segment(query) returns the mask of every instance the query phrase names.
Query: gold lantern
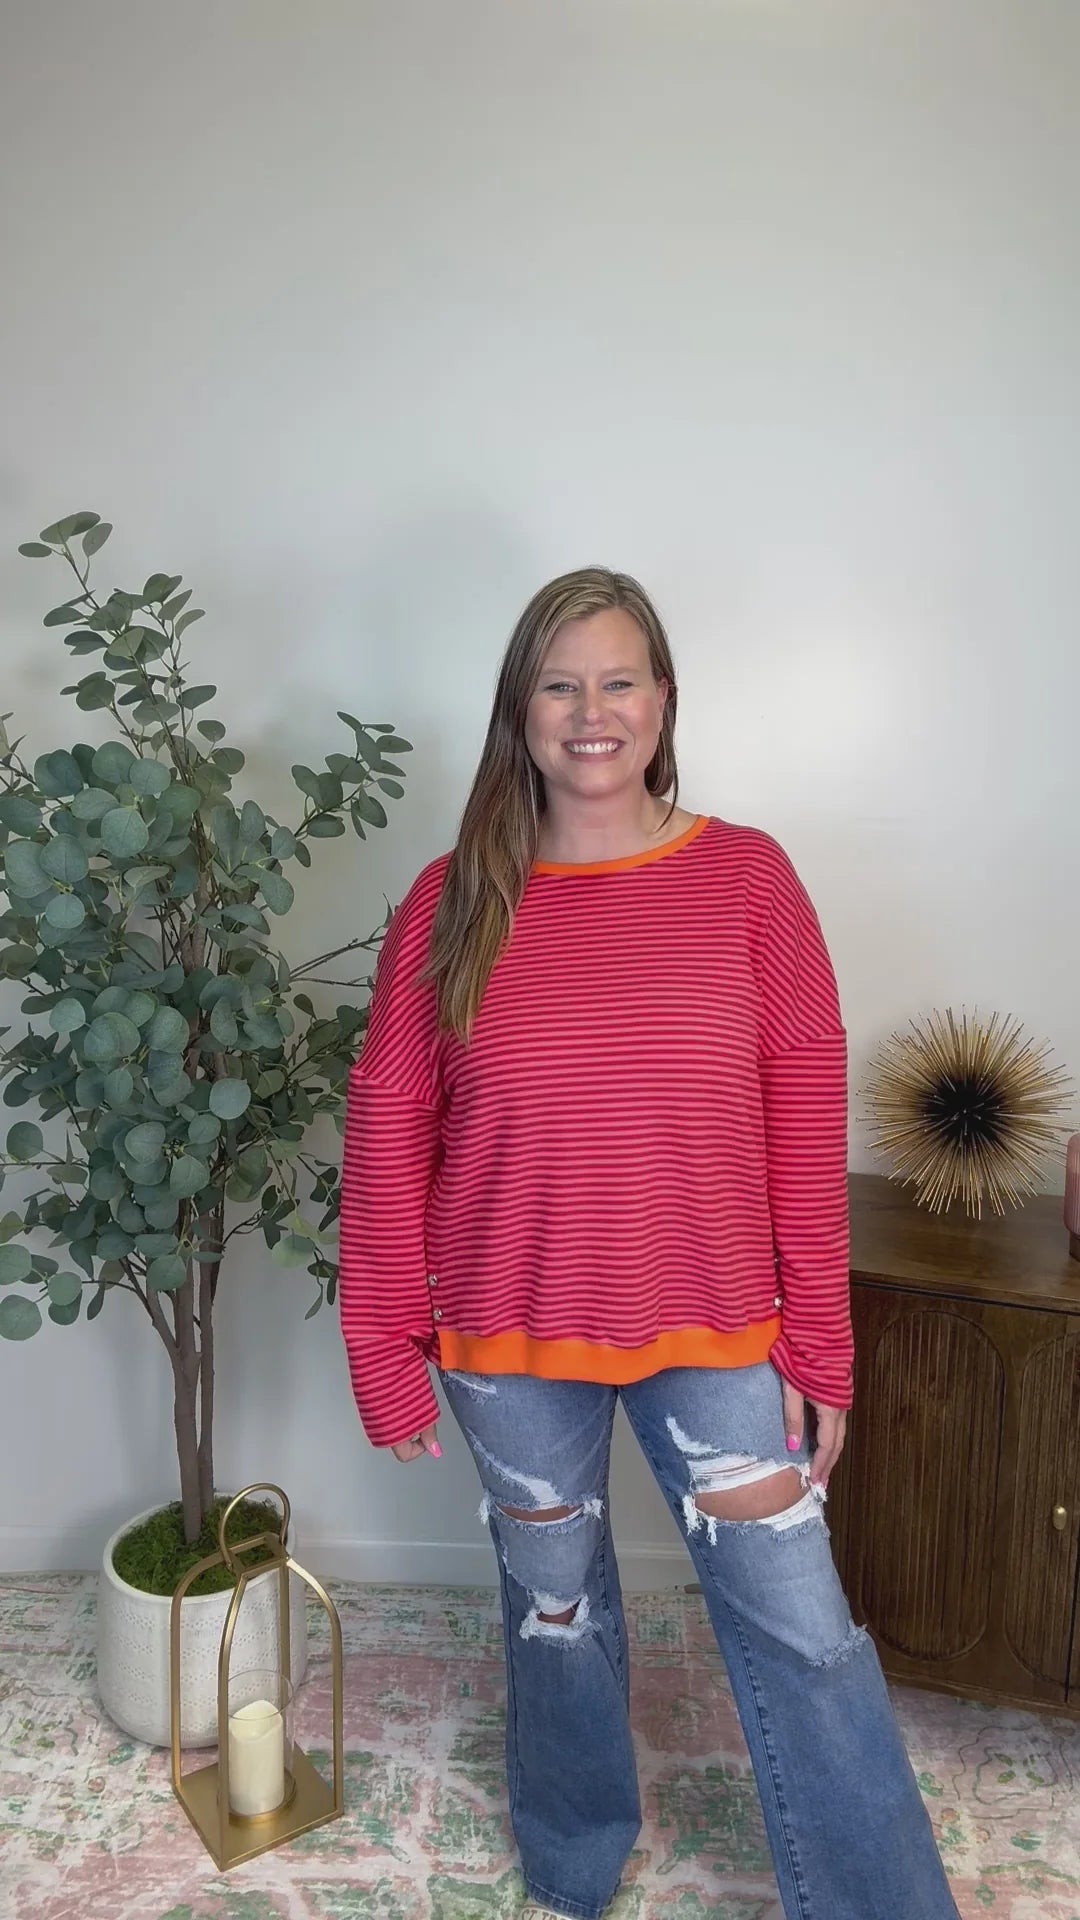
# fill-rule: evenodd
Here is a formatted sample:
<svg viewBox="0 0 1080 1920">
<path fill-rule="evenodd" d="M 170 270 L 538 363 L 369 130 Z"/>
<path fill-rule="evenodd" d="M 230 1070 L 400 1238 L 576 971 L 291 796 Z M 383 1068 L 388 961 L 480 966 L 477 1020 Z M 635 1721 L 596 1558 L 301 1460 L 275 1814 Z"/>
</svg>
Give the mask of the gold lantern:
<svg viewBox="0 0 1080 1920">
<path fill-rule="evenodd" d="M 219 1551 L 199 1561 L 183 1579 L 172 1598 L 170 1622 L 170 1692 L 172 1783 L 175 1794 L 220 1870 L 228 1869 L 341 1816 L 344 1806 L 342 1637 L 339 1616 L 321 1584 L 293 1560 L 286 1549 L 291 1507 L 281 1488 L 262 1482 L 237 1494 L 225 1510 L 219 1526 Z M 225 1565 L 236 1580 L 223 1631 L 218 1660 L 218 1759 L 208 1766 L 181 1772 L 181 1603 L 190 1586 L 206 1569 Z M 294 1573 L 316 1594 L 330 1620 L 333 1693 L 333 1786 L 329 1785 L 292 1738 L 292 1694 L 290 1664 L 290 1573 Z M 247 1583 L 269 1572 L 276 1563 L 278 1583 L 278 1667 L 235 1677 L 230 1671 L 233 1638 Z M 277 1497 L 282 1507 L 280 1533 L 263 1532 L 230 1547 L 226 1535 L 229 1518 L 239 1502 L 264 1491 Z M 239 1566 L 239 1556 L 262 1546 L 270 1551 L 272 1565 Z"/>
</svg>

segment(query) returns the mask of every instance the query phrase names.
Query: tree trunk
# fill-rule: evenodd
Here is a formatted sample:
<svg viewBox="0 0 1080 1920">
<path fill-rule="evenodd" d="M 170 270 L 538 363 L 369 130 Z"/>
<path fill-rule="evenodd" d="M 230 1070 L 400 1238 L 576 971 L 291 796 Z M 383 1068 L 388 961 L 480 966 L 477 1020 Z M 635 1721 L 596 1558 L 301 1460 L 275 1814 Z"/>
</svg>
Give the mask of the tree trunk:
<svg viewBox="0 0 1080 1920">
<path fill-rule="evenodd" d="M 197 1428 L 196 1397 L 180 1369 L 174 1369 L 174 1424 L 178 1459 L 185 1540 L 190 1545 L 196 1540 L 201 1530 L 204 1512 L 200 1489 L 199 1462 L 199 1442 Z"/>
<path fill-rule="evenodd" d="M 173 1305 L 177 1353 L 174 1362 L 174 1420 L 180 1476 L 185 1540 L 189 1546 L 197 1539 L 205 1516 L 201 1485 L 198 1402 L 200 1359 L 195 1327 L 194 1300 L 196 1263 L 190 1262 L 187 1278 L 173 1296 Z"/>
<path fill-rule="evenodd" d="M 198 1483 L 200 1503 L 204 1516 L 214 1501 L 213 1429 L 214 1389 L 213 1288 L 217 1266 L 199 1265 L 200 1370 L 199 1375 L 200 1411 L 198 1452 Z"/>
</svg>

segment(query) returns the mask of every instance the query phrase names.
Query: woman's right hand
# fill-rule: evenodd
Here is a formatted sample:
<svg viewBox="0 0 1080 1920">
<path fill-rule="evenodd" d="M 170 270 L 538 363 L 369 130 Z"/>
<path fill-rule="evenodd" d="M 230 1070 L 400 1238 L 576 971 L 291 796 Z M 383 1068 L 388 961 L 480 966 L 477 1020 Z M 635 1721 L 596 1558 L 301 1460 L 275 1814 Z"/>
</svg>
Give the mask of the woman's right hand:
<svg viewBox="0 0 1080 1920">
<path fill-rule="evenodd" d="M 437 1439 L 437 1427 L 433 1424 L 426 1428 L 418 1435 L 403 1442 L 394 1444 L 391 1449 L 396 1459 L 402 1463 L 409 1463 L 427 1454 L 437 1459 L 441 1457 L 442 1450 Z"/>
</svg>

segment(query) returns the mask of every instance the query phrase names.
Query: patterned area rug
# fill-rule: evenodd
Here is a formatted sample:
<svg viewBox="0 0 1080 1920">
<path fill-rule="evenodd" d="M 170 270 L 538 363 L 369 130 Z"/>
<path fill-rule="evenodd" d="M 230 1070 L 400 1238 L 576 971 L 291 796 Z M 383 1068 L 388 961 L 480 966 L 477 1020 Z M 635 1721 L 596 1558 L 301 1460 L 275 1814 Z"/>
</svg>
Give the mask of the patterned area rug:
<svg viewBox="0 0 1080 1920">
<path fill-rule="evenodd" d="M 513 1920 L 524 1899 L 503 1808 L 501 1630 L 490 1590 L 334 1585 L 346 1646 L 346 1816 L 286 1848 L 220 1876 L 172 1796 L 165 1753 L 129 1741 L 100 1714 L 94 1686 L 95 1578 L 84 1574 L 0 1578 L 0 1912 L 5 1920 L 483 1920 Z M 634 1666 L 634 1718 L 646 1823 L 610 1920 L 782 1920 L 745 1747 L 699 1597 L 667 1592 L 626 1599 Z M 896 1694 L 900 1715 L 964 1920 L 1080 1920 L 1080 1726 L 1068 1721 L 960 1703 L 906 1689 Z M 329 1699 L 325 1618 L 314 1611 L 310 1676 L 298 1696 L 297 1737 L 325 1772 Z"/>
</svg>

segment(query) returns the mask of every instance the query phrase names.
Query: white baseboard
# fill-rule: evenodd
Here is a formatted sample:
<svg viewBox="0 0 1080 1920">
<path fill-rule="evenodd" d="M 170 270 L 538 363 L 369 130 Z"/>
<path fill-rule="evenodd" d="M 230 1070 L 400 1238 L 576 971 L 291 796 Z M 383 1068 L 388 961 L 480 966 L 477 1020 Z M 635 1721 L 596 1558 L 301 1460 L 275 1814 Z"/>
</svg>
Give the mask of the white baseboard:
<svg viewBox="0 0 1080 1920">
<path fill-rule="evenodd" d="M 493 1549 L 487 1538 L 472 1542 L 372 1541 L 305 1536 L 299 1558 L 312 1572 L 333 1578 L 380 1584 L 495 1587 L 496 1569 Z M 104 1542 L 99 1529 L 68 1527 L 63 1529 L 0 1527 L 0 1574 L 87 1571 L 98 1568 Z M 628 1543 L 617 1550 L 622 1587 L 630 1593 L 666 1590 L 692 1582 L 695 1573 L 689 1556 L 677 1549 Z"/>
<path fill-rule="evenodd" d="M 0 1575 L 90 1571 L 100 1566 L 106 1536 L 97 1528 L 73 1526 L 62 1528 L 0 1527 Z"/>
<path fill-rule="evenodd" d="M 322 1538 L 304 1544 L 312 1571 L 321 1570 L 331 1577 L 372 1583 L 496 1587 L 497 1573 L 494 1551 L 488 1539 L 473 1542 L 378 1542 Z M 694 1581 L 694 1569 L 688 1555 L 675 1549 L 629 1544 L 617 1548 L 621 1586 L 630 1593 L 665 1590 Z"/>
</svg>

